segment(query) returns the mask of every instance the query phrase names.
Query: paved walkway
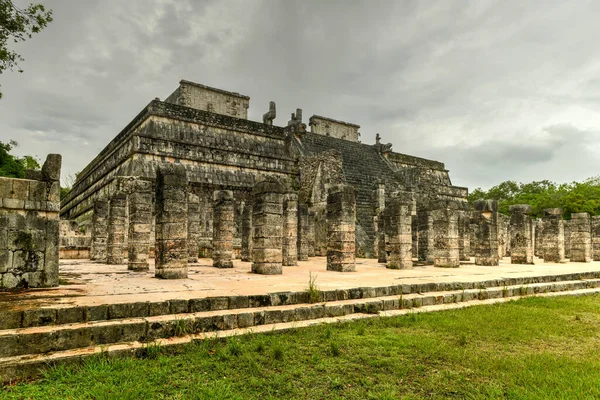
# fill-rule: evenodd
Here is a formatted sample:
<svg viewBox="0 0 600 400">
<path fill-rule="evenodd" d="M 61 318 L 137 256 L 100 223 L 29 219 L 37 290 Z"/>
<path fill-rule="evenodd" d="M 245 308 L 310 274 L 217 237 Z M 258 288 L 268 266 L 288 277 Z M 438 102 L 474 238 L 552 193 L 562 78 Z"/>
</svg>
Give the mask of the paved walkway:
<svg viewBox="0 0 600 400">
<path fill-rule="evenodd" d="M 109 265 L 91 262 L 87 260 L 61 260 L 60 270 L 61 286 L 57 288 L 28 290 L 17 293 L 0 293 L 0 310 L 3 303 L 10 302 L 10 307 L 25 307 L 50 305 L 59 306 L 110 304 L 145 301 L 158 301 L 221 296 L 261 294 L 286 291 L 303 291 L 308 287 L 309 275 L 314 278 L 319 289 L 323 290 L 386 286 L 397 284 L 406 284 L 436 282 L 472 282 L 511 277 L 525 277 L 583 272 L 600 271 L 600 262 L 551 264 L 538 259 L 535 265 L 510 265 L 510 258 L 506 258 L 496 267 L 477 266 L 472 263 L 465 263 L 459 268 L 450 269 L 436 268 L 430 265 L 416 266 L 410 270 L 389 270 L 374 259 L 357 259 L 357 272 L 349 273 L 326 271 L 326 257 L 314 257 L 293 267 L 285 267 L 282 275 L 270 276 L 251 274 L 251 263 L 235 260 L 233 269 L 217 269 L 212 267 L 212 259 L 203 259 L 189 267 L 189 278 L 182 280 L 162 280 L 154 278 L 153 265 L 148 272 L 129 272 L 126 265 Z"/>
</svg>

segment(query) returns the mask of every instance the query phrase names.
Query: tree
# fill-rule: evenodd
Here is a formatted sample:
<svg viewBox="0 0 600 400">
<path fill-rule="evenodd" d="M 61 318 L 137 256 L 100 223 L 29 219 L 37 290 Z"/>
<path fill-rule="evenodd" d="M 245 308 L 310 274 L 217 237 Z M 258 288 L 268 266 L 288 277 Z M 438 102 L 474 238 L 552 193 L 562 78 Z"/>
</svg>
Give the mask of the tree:
<svg viewBox="0 0 600 400">
<path fill-rule="evenodd" d="M 18 72 L 23 72 L 19 64 L 25 59 L 13 50 L 8 49 L 8 42 L 16 43 L 24 41 L 32 37 L 32 35 L 39 32 L 44 28 L 52 21 L 52 10 L 46 10 L 42 4 L 31 4 L 23 9 L 16 7 L 11 0 L 0 0 L 0 75 L 7 69 L 12 70 L 17 69 Z M 0 90 L 0 98 L 2 98 L 2 93 Z"/>
<path fill-rule="evenodd" d="M 9 152 L 19 144 L 16 141 L 12 140 L 7 143 L 0 142 L 0 176 L 16 178 L 25 178 L 27 170 L 39 170 L 40 166 L 39 162 L 35 157 L 31 156 L 16 157 Z"/>
</svg>

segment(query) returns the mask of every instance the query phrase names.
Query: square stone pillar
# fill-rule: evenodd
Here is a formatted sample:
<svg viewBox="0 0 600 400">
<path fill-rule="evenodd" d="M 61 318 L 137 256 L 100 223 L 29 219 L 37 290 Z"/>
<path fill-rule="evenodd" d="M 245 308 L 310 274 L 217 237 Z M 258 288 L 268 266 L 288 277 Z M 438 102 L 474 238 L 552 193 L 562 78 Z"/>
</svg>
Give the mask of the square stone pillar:
<svg viewBox="0 0 600 400">
<path fill-rule="evenodd" d="M 91 260 L 105 263 L 107 259 L 108 222 L 108 201 L 104 199 L 97 199 L 94 201 L 92 221 L 91 246 L 90 256 Z"/>
<path fill-rule="evenodd" d="M 563 220 L 564 240 L 565 254 L 565 258 L 571 259 L 571 229 L 570 225 L 571 221 L 569 220 Z"/>
<path fill-rule="evenodd" d="M 316 229 L 315 225 L 316 213 L 309 208 L 308 217 L 308 257 L 314 257 L 316 254 L 315 228 Z"/>
<path fill-rule="evenodd" d="M 564 247 L 564 228 L 562 216 L 562 209 L 557 208 L 544 209 L 543 226 L 543 246 L 544 250 L 543 254 L 544 262 L 564 262 L 565 258 Z"/>
<path fill-rule="evenodd" d="M 378 238 L 377 242 L 378 248 L 377 247 L 378 262 L 383 264 L 387 263 L 388 259 L 387 251 L 389 246 L 389 242 L 388 237 L 386 234 L 387 225 L 389 225 L 389 216 L 384 207 L 379 213 L 377 217 L 377 233 Z"/>
<path fill-rule="evenodd" d="M 350 272 L 355 271 L 355 234 L 356 206 L 354 189 L 351 185 L 338 184 L 329 188 L 327 199 L 327 270 L 343 272 Z"/>
<path fill-rule="evenodd" d="M 133 185 L 133 192 L 128 196 L 129 210 L 128 252 L 128 270 L 139 271 L 149 270 L 148 260 L 150 245 L 150 238 L 152 227 L 152 182 L 137 179 Z"/>
<path fill-rule="evenodd" d="M 298 237 L 297 244 L 298 260 L 303 261 L 308 260 L 309 256 L 309 224 L 308 220 L 309 216 L 309 212 L 308 205 L 304 203 L 298 203 Z"/>
<path fill-rule="evenodd" d="M 431 212 L 431 216 L 433 227 L 433 239 L 434 244 L 433 251 L 433 263 L 435 267 L 455 268 L 460 266 L 459 237 L 459 212 L 455 204 L 449 203 L 445 204 L 441 204 L 436 207 L 444 207 L 436 209 Z"/>
<path fill-rule="evenodd" d="M 418 228 L 418 260 L 421 261 L 433 262 L 433 239 L 431 214 L 430 210 L 424 209 L 417 210 Z"/>
<path fill-rule="evenodd" d="M 459 246 L 459 257 L 460 261 L 470 261 L 471 246 L 470 235 L 470 219 L 469 212 L 464 210 L 460 210 L 458 217 L 458 224 Z"/>
<path fill-rule="evenodd" d="M 298 196 L 294 193 L 287 193 L 283 195 L 283 235 L 282 258 L 282 262 L 283 266 L 296 266 L 298 259 Z"/>
<path fill-rule="evenodd" d="M 531 205 L 523 204 L 519 204 L 510 206 L 510 222 L 511 242 L 510 246 L 511 250 L 511 264 L 533 264 L 533 222 L 530 216 L 532 209 Z"/>
<path fill-rule="evenodd" d="M 283 241 L 283 199 L 284 189 L 280 182 L 273 180 L 266 180 L 256 184 L 253 191 L 253 217 L 252 221 L 253 229 L 252 272 L 260 274 L 271 275 L 282 274 L 282 269 L 283 255 L 282 251 Z"/>
<path fill-rule="evenodd" d="M 591 216 L 591 227 L 592 249 L 592 257 L 594 261 L 600 261 L 600 216 Z"/>
<path fill-rule="evenodd" d="M 592 262 L 592 247 L 591 232 L 590 215 L 587 213 L 572 213 L 570 223 L 570 236 L 571 254 L 570 261 L 575 262 Z"/>
<path fill-rule="evenodd" d="M 201 226 L 200 225 L 200 201 L 199 196 L 194 193 L 190 192 L 188 194 L 188 244 L 187 242 L 188 250 L 188 263 L 195 263 L 198 261 L 200 237 Z"/>
<path fill-rule="evenodd" d="M 494 266 L 499 265 L 498 248 L 498 202 L 495 200 L 479 200 L 475 202 L 475 208 L 478 213 L 476 215 L 476 246 L 475 265 Z"/>
<path fill-rule="evenodd" d="M 212 254 L 213 262 L 213 266 L 219 268 L 233 268 L 232 256 L 233 252 L 234 218 L 234 203 L 233 192 L 228 190 L 218 190 L 213 193 L 213 250 Z"/>
<path fill-rule="evenodd" d="M 121 192 L 117 192 L 111 197 L 109 205 L 108 232 L 107 245 L 107 264 L 124 264 L 124 250 L 125 234 L 127 214 L 127 196 Z"/>
<path fill-rule="evenodd" d="M 188 211 L 187 207 L 188 191 L 188 182 L 185 167 L 181 164 L 162 164 L 157 168 L 156 189 L 156 232 L 155 277 L 165 279 L 183 279 L 188 277 L 188 250 L 187 246 L 188 226 Z"/>
<path fill-rule="evenodd" d="M 243 209 L 242 214 L 241 241 L 241 260 L 247 262 L 251 261 L 252 247 L 252 211 L 253 207 L 251 202 L 246 202 Z"/>
<path fill-rule="evenodd" d="M 412 258 L 412 217 L 411 213 L 412 205 L 412 199 L 408 199 L 403 195 L 399 195 L 391 198 L 385 212 L 385 221 L 384 226 L 388 244 L 384 250 L 387 255 L 387 263 L 386 267 L 390 269 L 409 269 L 413 267 Z"/>
<path fill-rule="evenodd" d="M 537 218 L 534 223 L 535 225 L 535 229 L 536 235 L 535 233 L 534 250 L 534 256 L 541 258 L 543 258 L 544 250 L 544 246 L 543 237 L 544 239 L 543 230 L 543 222 L 541 218 Z"/>
</svg>

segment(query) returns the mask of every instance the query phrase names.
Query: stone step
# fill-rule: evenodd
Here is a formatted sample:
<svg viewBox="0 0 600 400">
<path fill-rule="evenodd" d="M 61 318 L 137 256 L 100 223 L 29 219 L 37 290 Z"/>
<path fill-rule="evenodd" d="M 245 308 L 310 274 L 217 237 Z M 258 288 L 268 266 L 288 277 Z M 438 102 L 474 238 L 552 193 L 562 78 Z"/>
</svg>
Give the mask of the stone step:
<svg viewBox="0 0 600 400">
<path fill-rule="evenodd" d="M 86 322 L 117 320 L 131 318 L 141 318 L 167 315 L 193 313 L 208 311 L 233 310 L 273 306 L 308 304 L 308 292 L 281 292 L 258 295 L 177 299 L 155 302 L 77 305 L 67 304 L 54 304 L 41 307 L 36 301 L 29 302 L 21 301 L 15 306 L 10 302 L 0 303 L 0 330 L 5 330 L 43 326 L 53 326 Z M 600 279 L 600 271 L 499 279 L 461 282 L 435 282 L 415 284 L 397 284 L 379 287 L 361 287 L 346 289 L 319 291 L 319 301 L 330 301 L 361 299 L 416 293 L 423 293 L 470 289 L 523 285 L 548 282 L 575 281 L 585 279 Z"/>
<path fill-rule="evenodd" d="M 485 288 L 406 294 L 345 300 L 334 300 L 320 303 L 287 305 L 163 315 L 148 317 L 130 318 L 3 330 L 0 333 L 0 357 L 9 357 L 37 354 L 125 342 L 146 342 L 158 339 L 190 334 L 252 327 L 284 322 L 302 321 L 330 317 L 338 317 L 360 313 L 374 314 L 385 311 L 487 299 L 529 295 L 539 293 L 564 291 L 600 287 L 600 279 L 592 279 Z"/>
<path fill-rule="evenodd" d="M 389 310 L 382 310 L 375 313 L 357 313 L 335 317 L 326 317 L 300 321 L 280 322 L 251 327 L 230 329 L 226 330 L 187 334 L 166 338 L 159 338 L 148 342 L 132 341 L 106 345 L 95 345 L 67 350 L 51 352 L 40 354 L 30 354 L 0 358 L 0 378 L 3 383 L 10 383 L 17 380 L 36 376 L 49 367 L 60 364 L 75 364 L 87 357 L 100 355 L 108 357 L 116 357 L 134 355 L 144 355 L 149 347 L 174 347 L 186 345 L 194 341 L 242 335 L 291 330 L 314 325 L 332 323 L 341 323 L 359 319 L 381 317 L 390 317 L 404 315 L 411 313 L 434 312 L 463 308 L 479 305 L 488 305 L 511 301 L 530 296 L 544 297 L 565 296 L 578 296 L 596 294 L 600 293 L 599 287 L 551 292 L 543 292 L 549 284 L 534 284 L 525 288 L 520 287 L 515 290 L 524 295 L 514 295 L 515 288 L 500 288 L 502 296 L 496 297 L 498 288 L 484 289 L 488 294 L 488 298 L 477 299 L 473 298 L 467 301 L 451 302 L 413 307 L 400 308 Z M 568 287 L 571 283 L 576 287 L 579 282 L 554 283 L 555 289 Z M 442 298 L 447 298 L 453 293 L 445 293 Z"/>
</svg>

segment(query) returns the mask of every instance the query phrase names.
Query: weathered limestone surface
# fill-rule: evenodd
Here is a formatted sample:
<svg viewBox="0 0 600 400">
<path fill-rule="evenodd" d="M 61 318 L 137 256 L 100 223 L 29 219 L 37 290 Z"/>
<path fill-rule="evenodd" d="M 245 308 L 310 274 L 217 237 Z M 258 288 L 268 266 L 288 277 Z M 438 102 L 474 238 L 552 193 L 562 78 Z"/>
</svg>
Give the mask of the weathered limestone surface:
<svg viewBox="0 0 600 400">
<path fill-rule="evenodd" d="M 459 211 L 454 204 L 440 204 L 435 207 L 444 207 L 436 209 L 431 212 L 431 218 L 433 222 L 433 235 L 434 239 L 433 256 L 433 262 L 435 267 L 455 268 L 460 266 L 459 239 Z"/>
<path fill-rule="evenodd" d="M 242 214 L 241 241 L 241 260 L 246 262 L 251 261 L 252 249 L 252 218 L 253 210 L 252 203 L 246 202 L 243 209 Z"/>
<path fill-rule="evenodd" d="M 433 262 L 433 222 L 431 218 L 431 210 L 422 209 L 417 211 L 418 227 L 418 257 L 419 261 Z"/>
<path fill-rule="evenodd" d="M 200 220 L 200 201 L 199 196 L 189 191 L 188 196 L 188 263 L 194 263 L 198 261 L 200 238 L 201 223 Z"/>
<path fill-rule="evenodd" d="M 350 272 L 355 271 L 355 235 L 356 205 L 354 188 L 349 185 L 339 184 L 329 188 L 327 200 L 327 270 L 343 272 Z"/>
<path fill-rule="evenodd" d="M 309 120 L 309 125 L 311 128 L 311 132 L 340 139 L 348 140 L 356 142 L 358 141 L 360 126 L 355 124 L 314 115 Z"/>
<path fill-rule="evenodd" d="M 156 232 L 155 277 L 165 279 L 180 279 L 187 278 L 188 272 L 188 256 L 187 241 L 188 231 L 187 227 L 188 219 L 187 201 L 188 197 L 188 182 L 184 166 L 180 164 L 164 164 L 157 169 L 156 184 Z"/>
<path fill-rule="evenodd" d="M 297 246 L 298 260 L 303 261 L 308 260 L 309 256 L 309 213 L 309 209 L 307 203 L 298 203 L 298 231 Z"/>
<path fill-rule="evenodd" d="M 475 265 L 494 266 L 499 265 L 498 248 L 498 229 L 497 225 L 498 221 L 498 202 L 495 200 L 479 200 L 475 202 L 475 208 L 477 212 L 475 216 L 476 226 L 475 238 L 476 242 L 475 261 Z"/>
<path fill-rule="evenodd" d="M 577 262 L 592 262 L 592 245 L 591 234 L 590 215 L 587 213 L 571 213 L 570 230 L 570 236 L 571 254 L 570 261 Z"/>
<path fill-rule="evenodd" d="M 510 246 L 511 250 L 511 264 L 533 264 L 533 222 L 530 216 L 532 209 L 531 205 L 523 204 L 510 206 L 510 224 L 511 242 Z"/>
<path fill-rule="evenodd" d="M 460 261 L 469 261 L 471 252 L 470 227 L 470 216 L 468 211 L 463 210 L 459 210 L 458 223 L 459 245 L 459 257 Z"/>
<path fill-rule="evenodd" d="M 387 251 L 389 244 L 389 239 L 386 233 L 386 226 L 389 225 L 389 218 L 390 218 L 385 209 L 383 209 L 379 214 L 377 218 L 377 238 L 378 236 L 377 246 L 378 263 L 387 263 L 388 256 Z"/>
<path fill-rule="evenodd" d="M 534 221 L 535 226 L 534 255 L 537 257 L 543 258 L 544 250 L 544 242 L 543 227 L 544 227 L 542 219 L 539 218 Z"/>
<path fill-rule="evenodd" d="M 68 220 L 61 220 L 59 226 L 59 259 L 90 259 L 91 235 L 84 229 L 82 229 L 76 221 Z"/>
<path fill-rule="evenodd" d="M 565 254 L 565 258 L 571 259 L 571 221 L 569 220 L 563 220 L 564 240 Z"/>
<path fill-rule="evenodd" d="M 129 210 L 128 254 L 128 270 L 139 271 L 148 270 L 149 266 L 148 262 L 150 246 L 150 240 L 152 228 L 152 216 L 153 206 L 152 201 L 153 197 L 152 192 L 152 181 L 135 180 L 132 193 L 128 196 Z"/>
<path fill-rule="evenodd" d="M 282 268 L 283 256 L 282 252 L 283 240 L 283 195 L 285 191 L 283 185 L 279 182 L 275 180 L 266 180 L 257 183 L 253 191 L 253 217 L 252 221 L 253 229 L 252 272 L 260 274 L 271 275 L 282 274 Z"/>
<path fill-rule="evenodd" d="M 233 268 L 232 257 L 233 259 L 233 243 L 234 221 L 234 203 L 233 192 L 228 190 L 214 191 L 213 204 L 213 258 L 213 266 L 219 268 Z"/>
<path fill-rule="evenodd" d="M 564 228 L 562 216 L 562 209 L 558 208 L 544 209 L 543 226 L 543 256 L 544 262 L 563 262 L 565 258 L 564 247 Z"/>
<path fill-rule="evenodd" d="M 29 288 L 58 286 L 59 256 L 59 230 L 60 180 L 61 155 L 49 153 L 40 173 L 35 174 L 37 179 L 19 179 L 0 177 L 0 289 Z"/>
<path fill-rule="evenodd" d="M 307 236 L 308 246 L 308 257 L 313 257 L 316 255 L 315 250 L 316 245 L 315 236 L 315 219 L 316 217 L 314 211 L 309 210 L 308 217 L 308 232 Z"/>
<path fill-rule="evenodd" d="M 592 216 L 591 223 L 592 248 L 592 257 L 594 261 L 600 261 L 600 216 Z"/>
<path fill-rule="evenodd" d="M 109 204 L 108 232 L 107 247 L 107 264 L 114 264 L 116 265 L 124 263 L 124 256 L 125 234 L 127 218 L 127 197 L 125 193 L 121 192 L 117 192 L 111 197 Z"/>
<path fill-rule="evenodd" d="M 384 249 L 384 253 L 389 254 L 386 267 L 392 269 L 409 269 L 413 267 L 412 258 L 412 218 L 411 214 L 412 200 L 408 199 L 404 196 L 400 196 L 391 198 L 385 212 L 387 219 L 385 225 L 385 230 L 388 241 L 388 246 Z"/>
<path fill-rule="evenodd" d="M 107 258 L 108 221 L 108 200 L 102 199 L 96 199 L 94 202 L 94 207 L 92 219 L 92 232 L 91 255 L 91 260 L 103 262 L 106 262 Z"/>
<path fill-rule="evenodd" d="M 298 197 L 296 193 L 286 193 L 283 197 L 283 235 L 282 258 L 283 266 L 293 266 L 297 265 L 298 257 Z"/>
</svg>

